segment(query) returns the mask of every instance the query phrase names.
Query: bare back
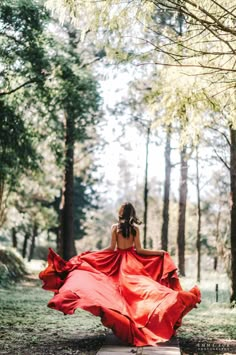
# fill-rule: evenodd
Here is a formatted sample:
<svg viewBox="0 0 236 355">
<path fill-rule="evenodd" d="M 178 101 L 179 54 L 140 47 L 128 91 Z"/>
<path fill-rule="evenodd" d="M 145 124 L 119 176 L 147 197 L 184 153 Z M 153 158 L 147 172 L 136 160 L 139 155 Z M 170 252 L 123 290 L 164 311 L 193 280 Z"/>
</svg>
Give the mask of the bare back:
<svg viewBox="0 0 236 355">
<path fill-rule="evenodd" d="M 140 240 L 140 234 L 139 229 L 136 225 L 134 227 L 136 231 L 136 236 L 134 236 L 130 233 L 129 237 L 127 238 L 124 237 L 121 232 L 118 232 L 118 224 L 113 224 L 112 227 L 110 246 L 104 249 L 105 250 L 115 250 L 116 247 L 120 249 L 127 249 L 133 246 L 135 247 L 137 253 L 139 254 L 146 255 L 158 256 L 162 256 L 166 253 L 162 250 L 154 250 L 146 249 L 142 248 Z"/>
<path fill-rule="evenodd" d="M 134 239 L 136 238 L 130 233 L 129 237 L 127 238 L 125 238 L 122 234 L 122 233 L 117 231 L 118 224 L 114 224 L 113 226 L 114 230 L 115 235 L 116 233 L 116 237 L 117 247 L 120 249 L 126 249 L 131 247 L 135 245 Z M 136 230 L 136 227 L 135 228 Z"/>
</svg>

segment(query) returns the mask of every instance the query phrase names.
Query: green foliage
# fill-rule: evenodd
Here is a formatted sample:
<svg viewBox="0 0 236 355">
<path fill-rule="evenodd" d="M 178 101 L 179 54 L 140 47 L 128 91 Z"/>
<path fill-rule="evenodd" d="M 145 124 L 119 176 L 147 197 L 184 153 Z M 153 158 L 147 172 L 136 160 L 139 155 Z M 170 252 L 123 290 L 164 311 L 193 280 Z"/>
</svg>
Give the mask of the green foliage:
<svg viewBox="0 0 236 355">
<path fill-rule="evenodd" d="M 34 132 L 31 127 L 27 127 L 22 118 L 15 112 L 13 108 L 9 106 L 1 99 L 0 102 L 1 122 L 0 137 L 0 161 L 1 163 L 0 180 L 9 183 L 11 186 L 17 181 L 19 174 L 31 169 L 37 168 L 37 157 L 36 148 L 34 145 Z"/>
<path fill-rule="evenodd" d="M 5 2 L 0 5 L 0 65 L 2 70 L 0 74 L 1 100 L 0 160 L 1 168 L 0 202 L 5 195 L 4 203 L 0 207 L 0 222 L 5 222 L 6 201 L 10 207 L 8 211 L 7 220 L 3 234 L 8 233 L 7 229 L 15 228 L 20 247 L 25 234 L 32 236 L 35 224 L 37 227 L 37 236 L 46 235 L 47 230 L 56 230 L 58 226 L 58 216 L 60 192 L 63 182 L 63 170 L 66 163 L 64 155 L 64 141 L 65 135 L 64 118 L 65 112 L 74 123 L 74 140 L 82 145 L 89 141 L 96 145 L 97 137 L 94 128 L 101 118 L 99 111 L 100 98 L 96 81 L 80 54 L 83 49 L 80 39 L 81 31 L 76 31 L 70 26 L 60 26 L 55 19 L 50 18 L 47 10 L 36 1 L 25 1 L 20 0 Z M 82 225 L 86 217 L 85 211 L 94 203 L 95 195 L 90 199 L 93 178 L 79 176 L 80 182 L 79 196 L 76 202 L 76 221 L 79 238 L 83 237 Z M 88 161 L 84 175 L 90 175 L 89 170 L 94 169 L 92 161 Z M 14 184 L 14 193 L 8 196 L 10 189 Z"/>
<path fill-rule="evenodd" d="M 95 190 L 93 188 L 93 181 L 91 177 L 85 183 L 81 177 L 75 177 L 74 188 L 74 227 L 75 239 L 80 239 L 86 236 L 86 226 L 85 222 L 87 218 L 88 214 L 88 210 L 97 208 L 96 201 L 98 197 Z"/>
<path fill-rule="evenodd" d="M 57 53 L 56 57 L 51 58 L 52 64 L 53 78 L 48 84 L 49 89 L 51 92 L 51 101 L 52 119 L 56 121 L 57 123 L 56 127 L 59 137 L 64 138 L 63 128 L 57 115 L 61 112 L 62 114 L 66 113 L 73 121 L 75 129 L 75 134 L 74 139 L 82 142 L 88 138 L 88 125 L 95 125 L 98 121 L 99 116 L 97 114 L 100 101 L 100 96 L 98 93 L 98 86 L 97 82 L 90 71 L 82 63 L 82 59 L 77 47 L 76 44 L 79 40 L 80 36 L 79 32 L 68 28 L 65 33 L 66 39 L 59 42 L 55 37 L 52 37 L 54 42 L 54 49 Z M 56 111 L 57 117 L 54 116 Z"/>
<path fill-rule="evenodd" d="M 13 90 L 18 86 L 23 85 L 28 82 L 35 83 L 38 88 L 42 89 L 45 81 L 47 71 L 49 67 L 46 54 L 44 50 L 43 43 L 45 39 L 43 32 L 48 20 L 48 14 L 44 7 L 33 1 L 11 1 L 0 6 L 0 39 L 1 47 L 0 51 L 1 57 L 0 62 L 3 69 L 1 73 L 1 80 L 0 84 L 5 92 Z"/>
<path fill-rule="evenodd" d="M 0 160 L 1 164 L 0 181 L 1 185 L 0 198 L 0 223 L 2 224 L 5 220 L 5 211 L 9 193 L 14 185 L 15 190 L 21 175 L 31 170 L 35 170 L 39 167 L 40 155 L 36 148 L 39 137 L 38 133 L 31 116 L 33 108 L 33 104 L 41 97 L 44 90 L 45 76 L 49 63 L 48 64 L 43 47 L 43 33 L 45 24 L 48 17 L 46 10 L 41 6 L 34 2 L 28 1 L 11 1 L 0 4 L 0 64 L 1 68 L 0 79 L 1 115 L 0 132 Z"/>
<path fill-rule="evenodd" d="M 0 287 L 4 287 L 7 286 L 13 282 L 21 280 L 26 274 L 26 270 L 23 259 L 21 258 L 17 252 L 13 249 L 0 247 Z"/>
</svg>

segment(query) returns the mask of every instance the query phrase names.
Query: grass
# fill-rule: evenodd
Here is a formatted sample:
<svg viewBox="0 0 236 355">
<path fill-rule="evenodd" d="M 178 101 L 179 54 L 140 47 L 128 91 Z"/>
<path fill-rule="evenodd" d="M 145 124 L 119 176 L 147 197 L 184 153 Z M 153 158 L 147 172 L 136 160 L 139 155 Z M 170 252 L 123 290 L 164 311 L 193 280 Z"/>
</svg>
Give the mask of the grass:
<svg viewBox="0 0 236 355">
<path fill-rule="evenodd" d="M 95 317 L 84 311 L 80 310 L 76 311 L 74 315 L 70 316 L 65 316 L 61 313 L 47 308 L 46 305 L 49 299 L 53 294 L 45 291 L 41 289 L 41 283 L 37 280 L 29 279 L 27 283 L 23 283 L 7 289 L 0 289 L 0 354 L 18 355 L 35 354 L 33 355 L 52 354 L 95 354 L 98 349 L 104 340 L 105 334 L 105 329 L 100 322 L 99 318 Z"/>
<path fill-rule="evenodd" d="M 228 279 L 226 275 L 208 271 L 204 275 L 202 280 L 199 285 L 202 295 L 202 301 L 198 308 L 193 310 L 184 317 L 182 326 L 178 331 L 178 336 L 180 344 L 182 344 L 187 354 L 191 354 L 190 349 L 198 354 L 236 353 L 236 308 L 231 308 L 229 303 L 230 293 L 230 287 Z M 182 278 L 181 283 L 185 289 L 189 289 L 194 284 L 194 280 L 190 278 Z M 219 288 L 218 297 L 218 302 L 216 302 L 216 293 L 215 291 L 216 285 L 217 283 Z"/>
</svg>

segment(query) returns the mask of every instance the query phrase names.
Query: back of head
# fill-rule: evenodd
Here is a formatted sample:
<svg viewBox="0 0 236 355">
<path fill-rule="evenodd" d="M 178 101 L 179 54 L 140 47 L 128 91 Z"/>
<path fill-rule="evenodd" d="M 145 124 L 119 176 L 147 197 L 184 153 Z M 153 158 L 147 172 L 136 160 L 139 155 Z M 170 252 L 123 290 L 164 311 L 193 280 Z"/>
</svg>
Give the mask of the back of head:
<svg viewBox="0 0 236 355">
<path fill-rule="evenodd" d="M 124 202 L 120 207 L 119 211 L 119 215 L 118 232 L 122 232 L 123 237 L 128 238 L 131 233 L 134 237 L 136 235 L 136 231 L 134 225 L 135 224 L 141 224 L 141 221 L 137 218 L 135 209 L 133 205 L 129 202 Z"/>
</svg>

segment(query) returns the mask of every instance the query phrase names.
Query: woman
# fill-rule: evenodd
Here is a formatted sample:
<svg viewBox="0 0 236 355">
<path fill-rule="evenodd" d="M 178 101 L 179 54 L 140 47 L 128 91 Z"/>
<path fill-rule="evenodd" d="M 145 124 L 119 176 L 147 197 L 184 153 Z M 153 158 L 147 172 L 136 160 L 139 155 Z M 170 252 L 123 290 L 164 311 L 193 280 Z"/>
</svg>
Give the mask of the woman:
<svg viewBox="0 0 236 355">
<path fill-rule="evenodd" d="M 72 314 L 77 308 L 81 308 L 101 317 L 102 324 L 110 328 L 123 341 L 136 346 L 155 345 L 159 342 L 164 342 L 169 340 L 181 324 L 182 317 L 200 302 L 200 292 L 197 286 L 187 292 L 182 290 L 178 278 L 175 266 L 167 251 L 143 249 L 140 242 L 139 229 L 136 225 L 141 223 L 136 216 L 135 209 L 131 203 L 124 203 L 119 209 L 119 222 L 112 226 L 111 242 L 108 248 L 95 252 L 86 252 L 71 259 L 67 262 L 62 259 L 51 248 L 48 258 L 48 267 L 38 275 L 44 282 L 43 288 L 55 292 L 54 296 L 47 305 L 66 314 Z"/>
<path fill-rule="evenodd" d="M 137 253 L 142 255 L 159 256 L 164 256 L 164 251 L 144 249 L 141 246 L 139 231 L 139 228 L 134 224 L 142 224 L 136 216 L 136 211 L 131 203 L 127 202 L 122 205 L 119 210 L 119 223 L 112 225 L 112 231 L 110 247 L 102 250 L 115 250 L 117 245 L 117 248 L 122 250 L 131 248 L 134 245 Z"/>
</svg>

